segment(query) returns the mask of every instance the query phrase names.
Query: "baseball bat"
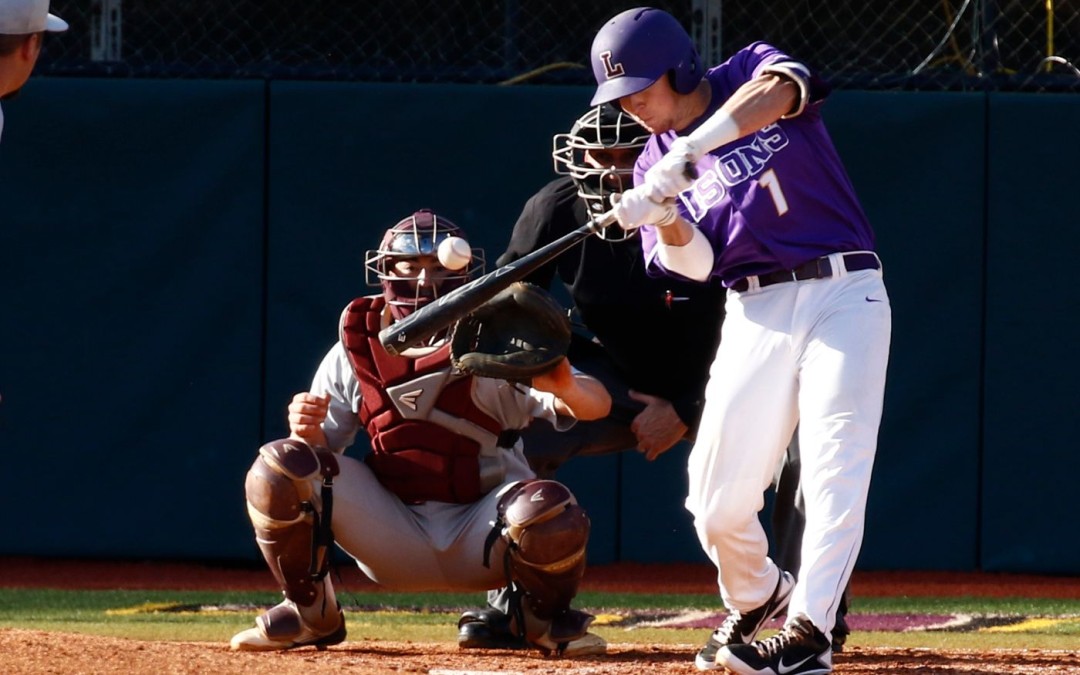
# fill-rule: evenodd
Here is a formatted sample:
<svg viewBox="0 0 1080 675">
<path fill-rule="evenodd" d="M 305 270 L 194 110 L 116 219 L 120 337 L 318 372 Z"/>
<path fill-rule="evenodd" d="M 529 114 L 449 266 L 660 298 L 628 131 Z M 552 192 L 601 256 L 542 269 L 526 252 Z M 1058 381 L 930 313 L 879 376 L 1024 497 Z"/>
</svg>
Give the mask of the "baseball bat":
<svg viewBox="0 0 1080 675">
<path fill-rule="evenodd" d="M 473 311 L 513 283 L 522 279 L 538 268 L 582 241 L 591 234 L 612 224 L 615 219 L 612 212 L 608 211 L 595 220 L 574 230 L 521 258 L 496 269 L 450 292 L 379 332 L 380 343 L 389 353 L 396 355 L 423 342 Z"/>
</svg>

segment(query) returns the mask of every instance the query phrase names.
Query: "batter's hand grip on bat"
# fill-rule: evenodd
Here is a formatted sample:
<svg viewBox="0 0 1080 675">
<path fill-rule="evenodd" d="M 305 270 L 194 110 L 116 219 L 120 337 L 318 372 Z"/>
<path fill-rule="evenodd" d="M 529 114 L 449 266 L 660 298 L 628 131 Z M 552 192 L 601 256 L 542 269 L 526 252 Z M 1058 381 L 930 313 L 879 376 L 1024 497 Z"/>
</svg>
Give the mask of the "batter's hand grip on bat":
<svg viewBox="0 0 1080 675">
<path fill-rule="evenodd" d="M 591 231 L 598 231 L 606 228 L 612 225 L 616 222 L 616 218 L 614 214 L 614 210 L 609 210 L 599 216 L 589 224 Z"/>
</svg>

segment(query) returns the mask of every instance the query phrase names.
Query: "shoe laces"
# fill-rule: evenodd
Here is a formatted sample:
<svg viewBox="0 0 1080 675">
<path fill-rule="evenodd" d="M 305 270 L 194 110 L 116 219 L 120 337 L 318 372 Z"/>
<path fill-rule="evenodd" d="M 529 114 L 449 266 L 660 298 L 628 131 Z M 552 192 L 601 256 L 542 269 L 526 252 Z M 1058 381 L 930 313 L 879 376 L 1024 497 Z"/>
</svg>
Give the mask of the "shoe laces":
<svg viewBox="0 0 1080 675">
<path fill-rule="evenodd" d="M 755 646 L 763 658 L 771 659 L 779 654 L 792 644 L 800 642 L 808 638 L 813 639 L 813 629 L 799 621 L 783 627 L 778 633 L 764 640 L 759 641 Z"/>
<path fill-rule="evenodd" d="M 722 645 L 731 643 L 732 639 L 736 636 L 740 622 L 744 619 L 744 615 L 736 610 L 730 610 L 727 616 L 720 626 L 713 631 L 713 638 Z"/>
</svg>

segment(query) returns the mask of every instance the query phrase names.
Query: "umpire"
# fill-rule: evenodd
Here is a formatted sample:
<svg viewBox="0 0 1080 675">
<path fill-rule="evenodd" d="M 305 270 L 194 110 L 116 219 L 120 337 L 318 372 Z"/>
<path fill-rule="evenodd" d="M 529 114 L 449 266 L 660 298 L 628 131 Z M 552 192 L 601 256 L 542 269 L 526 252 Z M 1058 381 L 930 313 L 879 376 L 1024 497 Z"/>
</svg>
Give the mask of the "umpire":
<svg viewBox="0 0 1080 675">
<path fill-rule="evenodd" d="M 683 439 L 692 440 L 701 414 L 705 386 L 720 337 L 725 290 L 721 285 L 647 276 L 639 239 L 612 228 L 613 238 L 595 236 L 536 271 L 525 280 L 548 289 L 556 277 L 566 286 L 579 316 L 568 355 L 574 366 L 603 382 L 613 398 L 608 418 L 581 423 L 561 434 L 545 423 L 530 425 L 523 434 L 525 454 L 537 476 L 552 478 L 560 465 L 573 457 L 598 455 L 635 448 L 652 461 Z M 513 230 L 507 250 L 498 258 L 497 265 L 504 266 L 576 229 L 610 208 L 609 196 L 632 186 L 634 164 L 650 133 L 611 103 L 590 109 L 576 121 L 569 133 L 555 135 L 553 156 L 558 177 L 528 200 Z M 772 519 L 778 560 L 797 569 L 804 516 L 798 482 L 798 447 L 794 440 L 778 481 Z M 502 591 L 489 593 L 489 609 L 465 611 L 459 622 L 459 646 L 466 648 L 502 648 L 525 646 L 510 630 Z M 833 649 L 840 650 L 846 637 L 845 606 L 838 613 Z M 658 344 L 672 345 L 666 358 L 659 358 Z"/>
<path fill-rule="evenodd" d="M 549 289 L 557 276 L 566 287 L 581 318 L 569 354 L 576 366 L 602 380 L 612 394 L 614 405 L 610 416 L 545 442 L 536 436 L 549 433 L 542 424 L 530 427 L 525 450 L 538 475 L 550 474 L 569 458 L 636 448 L 651 461 L 694 432 L 700 416 L 708 366 L 715 354 L 723 312 L 723 287 L 645 275 L 639 237 L 624 238 L 621 231 L 611 228 L 618 241 L 596 236 L 528 276 L 527 281 Z M 584 224 L 608 209 L 607 197 L 631 186 L 633 163 L 650 134 L 615 106 L 593 108 L 575 122 L 571 133 L 555 135 L 555 171 L 563 175 L 540 190 L 526 204 L 514 228 L 508 248 L 496 263 L 503 267 Z M 669 354 L 657 358 L 659 344 L 673 345 Z"/>
</svg>

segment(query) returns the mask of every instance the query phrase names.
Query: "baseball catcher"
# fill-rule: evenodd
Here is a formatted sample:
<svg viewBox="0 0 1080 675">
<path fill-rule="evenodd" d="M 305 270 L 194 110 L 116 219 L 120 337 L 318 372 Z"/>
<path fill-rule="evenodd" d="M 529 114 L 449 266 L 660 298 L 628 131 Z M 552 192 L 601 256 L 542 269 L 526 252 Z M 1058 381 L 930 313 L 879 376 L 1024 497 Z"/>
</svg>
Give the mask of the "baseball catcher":
<svg viewBox="0 0 1080 675">
<path fill-rule="evenodd" d="M 296 394 L 288 407 L 289 437 L 264 444 L 246 478 L 246 498 L 258 545 L 286 599 L 231 639 L 232 649 L 258 651 L 312 646 L 322 649 L 346 640 L 346 623 L 328 573 L 330 547 L 336 542 L 373 581 L 395 590 L 489 590 L 509 585 L 512 594 L 506 626 L 525 644 L 549 654 L 574 655 L 603 653 L 606 643 L 587 629 L 594 617 L 571 607 L 584 571 L 590 520 L 569 489 L 554 480 L 538 480 L 523 456 L 519 430 L 538 418 L 564 429 L 575 419 L 598 419 L 609 413 L 611 398 L 601 383 L 574 370 L 564 356 L 568 331 L 552 300 L 534 289 L 516 285 L 459 324 L 453 339 L 460 349 L 453 354 L 446 330 L 428 343 L 392 356 L 379 342 L 379 331 L 467 282 L 482 266 L 482 252 L 471 250 L 460 227 L 429 210 L 421 210 L 395 224 L 365 260 L 369 283 L 377 283 L 383 292 L 353 300 L 342 312 L 337 341 L 319 365 L 309 391 Z M 371 449 L 362 460 L 344 454 L 362 429 L 368 436 Z"/>
</svg>

